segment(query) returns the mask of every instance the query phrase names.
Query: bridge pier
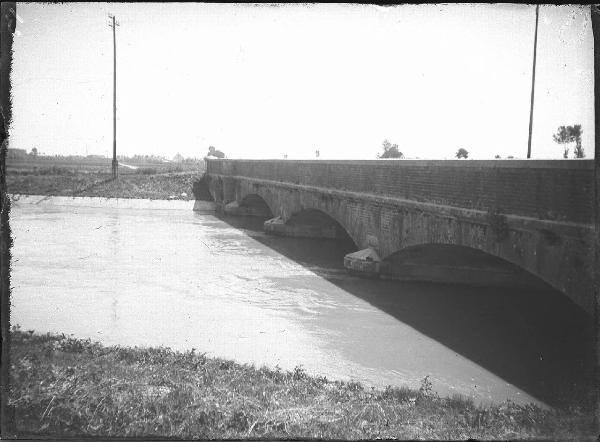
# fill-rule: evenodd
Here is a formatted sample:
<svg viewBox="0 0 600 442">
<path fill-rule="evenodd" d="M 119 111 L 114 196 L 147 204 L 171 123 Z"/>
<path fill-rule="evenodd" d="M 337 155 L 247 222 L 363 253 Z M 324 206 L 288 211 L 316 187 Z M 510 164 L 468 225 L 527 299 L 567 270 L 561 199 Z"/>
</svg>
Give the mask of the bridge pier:
<svg viewBox="0 0 600 442">
<path fill-rule="evenodd" d="M 377 253 L 372 247 L 368 247 L 368 248 L 348 254 L 344 257 L 344 266 L 350 273 L 372 278 L 378 278 L 380 274 L 381 259 Z"/>
</svg>

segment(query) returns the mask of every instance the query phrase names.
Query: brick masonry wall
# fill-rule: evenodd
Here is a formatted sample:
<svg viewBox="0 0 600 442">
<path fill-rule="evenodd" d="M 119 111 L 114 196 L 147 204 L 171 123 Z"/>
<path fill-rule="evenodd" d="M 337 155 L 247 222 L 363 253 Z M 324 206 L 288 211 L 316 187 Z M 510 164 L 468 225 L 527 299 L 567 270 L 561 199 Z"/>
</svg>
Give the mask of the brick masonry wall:
<svg viewBox="0 0 600 442">
<path fill-rule="evenodd" d="M 541 219 L 585 223 L 593 223 L 594 160 L 375 160 L 353 161 L 231 160 L 209 160 L 207 167 L 208 173 L 247 177 L 400 198 L 464 208 L 505 213 Z"/>
</svg>

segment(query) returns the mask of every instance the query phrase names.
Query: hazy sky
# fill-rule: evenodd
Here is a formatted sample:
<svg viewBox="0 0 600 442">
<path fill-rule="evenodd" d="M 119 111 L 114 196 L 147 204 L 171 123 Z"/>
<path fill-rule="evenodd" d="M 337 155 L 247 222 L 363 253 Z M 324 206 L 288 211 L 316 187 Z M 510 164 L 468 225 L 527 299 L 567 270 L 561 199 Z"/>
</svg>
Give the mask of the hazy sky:
<svg viewBox="0 0 600 442">
<path fill-rule="evenodd" d="M 525 158 L 527 147 L 535 9 L 534 5 L 405 5 L 393 7 L 350 5 L 285 5 L 281 6 L 217 4 L 39 4 L 19 3 L 12 76 L 13 122 L 9 138 L 13 148 L 37 149 L 48 154 L 112 154 L 112 30 L 108 25 L 108 12 L 114 13 L 121 25 L 117 29 L 117 148 L 119 154 L 156 154 L 171 158 L 177 153 L 201 158 L 212 144 L 232 158 L 313 158 L 318 148 L 322 158 L 375 158 L 385 138 L 398 144 L 407 157 L 451 158 L 459 147 L 467 148 L 473 158 L 493 158 L 495 154 Z M 540 7 L 532 158 L 561 158 L 563 149 L 551 139 L 559 125 L 582 124 L 583 146 L 588 157 L 593 157 L 593 45 L 589 6 L 544 6 Z"/>
</svg>

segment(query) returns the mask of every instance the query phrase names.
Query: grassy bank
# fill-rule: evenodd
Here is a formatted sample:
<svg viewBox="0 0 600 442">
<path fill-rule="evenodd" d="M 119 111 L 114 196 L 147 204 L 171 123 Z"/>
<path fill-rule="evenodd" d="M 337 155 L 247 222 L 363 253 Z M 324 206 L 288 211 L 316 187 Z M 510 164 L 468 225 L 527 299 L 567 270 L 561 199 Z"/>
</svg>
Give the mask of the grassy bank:
<svg viewBox="0 0 600 442">
<path fill-rule="evenodd" d="M 119 198 L 176 199 L 188 200 L 193 199 L 192 190 L 193 181 L 198 179 L 203 172 L 199 170 L 188 170 L 145 168 L 134 171 L 120 172 L 118 180 L 113 180 L 109 171 L 72 169 L 53 166 L 34 170 L 13 170 L 6 174 L 8 192 L 14 194 L 46 195 L 53 196 L 73 196 Z"/>
<path fill-rule="evenodd" d="M 542 438 L 583 440 L 592 438 L 590 417 L 578 411 L 545 411 L 534 406 L 519 406 L 509 403 L 483 408 L 461 398 L 441 398 L 433 393 L 430 382 L 425 378 L 420 389 L 390 388 L 382 390 L 364 389 L 360 384 L 336 382 L 309 376 L 300 367 L 290 372 L 242 365 L 192 352 L 180 353 L 162 348 L 151 349 L 107 347 L 85 340 L 13 330 L 11 352 L 11 388 L 9 404 L 17 434 L 22 436 L 47 435 L 56 437 L 73 436 L 130 436 L 196 438 L 321 438 L 354 439 L 390 438 L 411 439 L 489 439 Z"/>
</svg>

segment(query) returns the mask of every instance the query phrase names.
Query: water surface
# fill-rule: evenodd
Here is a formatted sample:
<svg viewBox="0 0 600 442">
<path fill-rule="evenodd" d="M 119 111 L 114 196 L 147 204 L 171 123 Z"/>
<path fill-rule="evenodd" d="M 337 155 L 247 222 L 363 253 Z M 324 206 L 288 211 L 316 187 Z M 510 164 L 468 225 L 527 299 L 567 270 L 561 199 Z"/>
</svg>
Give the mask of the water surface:
<svg viewBox="0 0 600 442">
<path fill-rule="evenodd" d="M 510 400 L 555 405 L 573 402 L 573 392 L 584 391 L 592 363 L 590 319 L 562 295 L 556 293 L 361 279 L 347 275 L 341 264 L 349 245 L 328 241 L 266 236 L 260 229 L 261 220 L 249 218 L 219 218 L 213 214 L 179 210 L 114 207 L 85 207 L 51 198 L 40 203 L 14 202 L 11 217 L 14 241 L 12 271 L 12 323 L 41 332 L 59 332 L 92 339 L 108 344 L 170 347 L 180 350 L 191 349 L 244 363 L 291 369 L 301 364 L 308 372 L 334 379 L 362 381 L 368 386 L 407 385 L 416 388 L 427 374 L 440 395 L 460 393 L 481 402 Z"/>
</svg>

